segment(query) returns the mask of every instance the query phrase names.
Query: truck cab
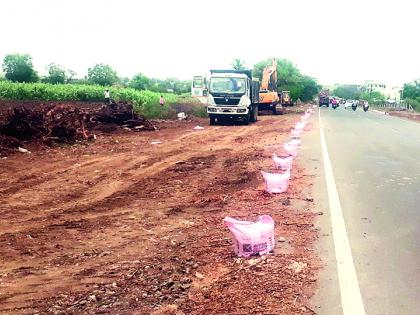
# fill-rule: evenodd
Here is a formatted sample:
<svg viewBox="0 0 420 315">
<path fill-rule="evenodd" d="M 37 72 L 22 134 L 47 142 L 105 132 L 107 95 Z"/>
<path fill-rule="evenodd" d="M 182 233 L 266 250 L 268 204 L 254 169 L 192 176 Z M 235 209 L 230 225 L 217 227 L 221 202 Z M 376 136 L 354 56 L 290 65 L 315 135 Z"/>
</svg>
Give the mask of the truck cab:
<svg viewBox="0 0 420 315">
<path fill-rule="evenodd" d="M 210 73 L 207 107 L 207 112 L 210 119 L 210 125 L 226 120 L 240 120 L 247 124 L 256 121 L 258 116 L 259 82 L 252 79 L 252 70 L 211 70 Z"/>
</svg>

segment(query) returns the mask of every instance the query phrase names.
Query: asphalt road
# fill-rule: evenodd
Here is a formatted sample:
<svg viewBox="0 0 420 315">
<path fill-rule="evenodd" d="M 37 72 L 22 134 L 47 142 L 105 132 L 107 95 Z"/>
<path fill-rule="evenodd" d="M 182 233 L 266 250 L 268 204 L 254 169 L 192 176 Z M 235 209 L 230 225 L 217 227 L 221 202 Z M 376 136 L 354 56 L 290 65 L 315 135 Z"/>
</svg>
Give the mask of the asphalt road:
<svg viewBox="0 0 420 315">
<path fill-rule="evenodd" d="M 322 107 L 321 112 L 321 123 L 324 133 L 352 253 L 361 294 L 366 314 L 420 314 L 420 123 L 414 122 L 370 112 L 365 113 L 360 108 L 356 111 Z M 338 283 L 336 260 L 328 208 L 329 208 L 322 159 L 318 115 L 311 118 L 312 128 L 303 138 L 302 159 L 308 168 L 313 170 L 315 177 L 314 193 L 317 209 L 325 213 L 319 220 L 320 236 L 318 249 L 325 266 L 320 276 L 320 288 L 312 302 L 318 314 L 343 314 L 340 299 L 340 287 Z"/>
</svg>

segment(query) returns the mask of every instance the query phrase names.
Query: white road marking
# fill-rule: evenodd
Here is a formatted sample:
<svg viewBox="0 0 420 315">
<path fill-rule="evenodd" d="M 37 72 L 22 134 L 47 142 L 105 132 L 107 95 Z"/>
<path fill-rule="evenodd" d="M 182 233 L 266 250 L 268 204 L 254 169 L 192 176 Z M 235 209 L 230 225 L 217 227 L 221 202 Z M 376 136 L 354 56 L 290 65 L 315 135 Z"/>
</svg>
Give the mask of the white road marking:
<svg viewBox="0 0 420 315">
<path fill-rule="evenodd" d="M 324 133 L 321 123 L 321 116 L 319 110 L 319 120 L 321 144 L 328 195 L 331 221 L 333 238 L 335 250 L 340 290 L 342 309 L 344 315 L 366 315 L 354 264 L 350 244 L 347 233 L 334 176 L 330 160 Z"/>
</svg>

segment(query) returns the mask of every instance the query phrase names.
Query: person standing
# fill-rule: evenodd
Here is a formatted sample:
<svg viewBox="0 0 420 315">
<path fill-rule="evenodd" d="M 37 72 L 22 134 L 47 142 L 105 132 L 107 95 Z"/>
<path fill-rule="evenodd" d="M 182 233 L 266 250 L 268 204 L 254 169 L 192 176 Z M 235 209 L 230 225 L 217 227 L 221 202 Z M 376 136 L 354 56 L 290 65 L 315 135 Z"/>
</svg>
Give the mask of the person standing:
<svg viewBox="0 0 420 315">
<path fill-rule="evenodd" d="M 161 106 L 162 108 L 164 106 L 165 102 L 164 97 L 163 99 L 163 95 L 161 95 L 160 98 L 159 103 Z"/>
<path fill-rule="evenodd" d="M 110 93 L 110 92 L 107 88 L 104 93 L 104 103 L 108 105 L 111 104 Z"/>
</svg>

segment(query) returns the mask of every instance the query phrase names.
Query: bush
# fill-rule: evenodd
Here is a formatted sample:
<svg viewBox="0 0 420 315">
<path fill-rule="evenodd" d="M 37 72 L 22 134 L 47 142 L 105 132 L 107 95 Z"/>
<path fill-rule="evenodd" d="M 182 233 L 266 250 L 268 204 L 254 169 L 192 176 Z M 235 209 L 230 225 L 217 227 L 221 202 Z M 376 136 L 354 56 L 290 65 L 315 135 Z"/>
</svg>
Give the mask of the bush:
<svg viewBox="0 0 420 315">
<path fill-rule="evenodd" d="M 420 111 L 420 97 L 419 97 L 415 99 L 404 99 L 404 103 L 405 102 L 409 104 L 413 107 L 414 110 L 419 111 Z"/>
</svg>

